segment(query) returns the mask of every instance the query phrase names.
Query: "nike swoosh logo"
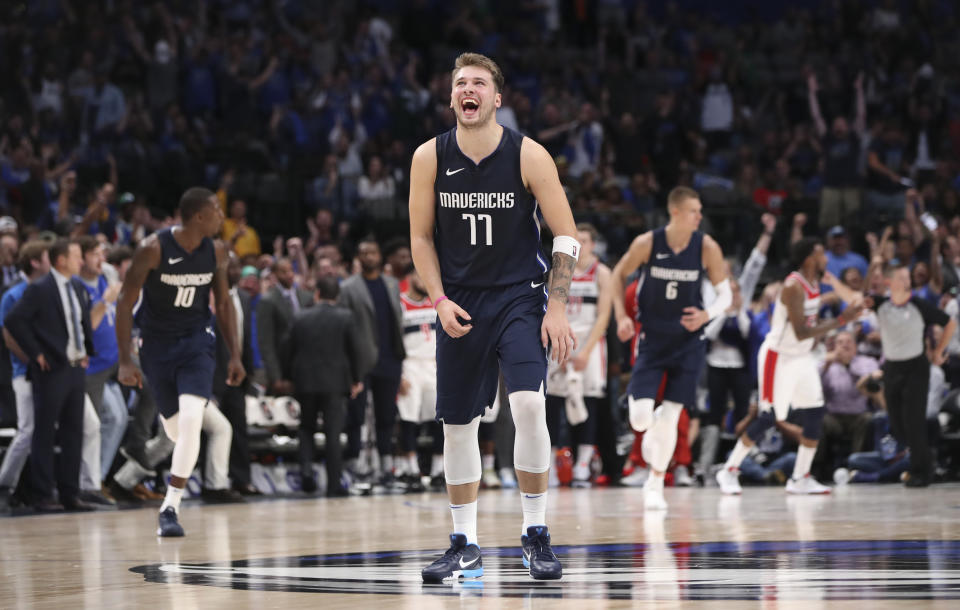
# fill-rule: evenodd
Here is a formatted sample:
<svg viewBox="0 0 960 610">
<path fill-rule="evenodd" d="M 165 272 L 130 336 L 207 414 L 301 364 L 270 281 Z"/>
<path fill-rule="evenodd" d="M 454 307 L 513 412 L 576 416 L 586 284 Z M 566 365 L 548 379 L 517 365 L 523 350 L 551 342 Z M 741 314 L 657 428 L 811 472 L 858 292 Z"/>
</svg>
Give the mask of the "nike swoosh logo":
<svg viewBox="0 0 960 610">
<path fill-rule="evenodd" d="M 474 559 L 465 563 L 464 562 L 462 557 L 461 557 L 458 562 L 461 568 L 467 568 L 472 565 L 476 563 L 477 559 Z"/>
<path fill-rule="evenodd" d="M 535 289 L 543 285 L 545 282 L 536 283 L 532 282 L 531 283 L 531 288 L 533 288 Z"/>
<path fill-rule="evenodd" d="M 447 176 L 451 176 L 459 172 L 464 170 L 466 168 L 460 168 L 452 171 L 449 169 L 446 170 L 446 174 Z"/>
<path fill-rule="evenodd" d="M 670 256 L 670 255 L 666 253 L 660 253 L 656 254 L 656 260 L 660 260 L 671 257 Z"/>
<path fill-rule="evenodd" d="M 170 258 L 169 257 L 168 262 L 170 265 L 174 265 L 182 261 L 184 257 L 180 257 L 178 258 Z"/>
</svg>

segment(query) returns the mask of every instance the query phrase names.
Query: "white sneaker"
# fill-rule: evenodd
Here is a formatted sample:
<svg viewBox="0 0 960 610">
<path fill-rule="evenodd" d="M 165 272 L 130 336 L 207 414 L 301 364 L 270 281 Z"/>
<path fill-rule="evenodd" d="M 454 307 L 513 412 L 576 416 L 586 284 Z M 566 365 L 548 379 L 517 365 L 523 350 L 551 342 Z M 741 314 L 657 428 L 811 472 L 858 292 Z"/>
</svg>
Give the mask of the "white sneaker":
<svg viewBox="0 0 960 610">
<path fill-rule="evenodd" d="M 589 481 L 591 477 L 591 471 L 589 465 L 584 465 L 578 464 L 574 466 L 573 473 L 573 481 Z"/>
<path fill-rule="evenodd" d="M 674 481 L 676 486 L 681 487 L 689 487 L 693 485 L 694 481 L 689 472 L 688 468 L 683 465 L 678 465 L 674 471 Z"/>
<path fill-rule="evenodd" d="M 668 505 L 664 497 L 662 489 L 644 489 L 644 506 L 645 510 L 658 511 L 667 510 Z"/>
<path fill-rule="evenodd" d="M 512 468 L 502 467 L 499 471 L 500 480 L 503 488 L 509 489 L 513 489 L 517 487 L 517 482 Z"/>
<path fill-rule="evenodd" d="M 481 482 L 481 487 L 488 489 L 499 489 L 501 486 L 501 481 L 495 470 L 491 469 L 487 469 L 483 471 Z"/>
<path fill-rule="evenodd" d="M 638 487 L 643 486 L 649 476 L 649 468 L 635 468 L 635 470 L 629 475 L 621 479 L 621 484 L 630 487 Z"/>
<path fill-rule="evenodd" d="M 850 480 L 851 476 L 850 471 L 846 468 L 837 468 L 833 474 L 833 480 L 836 485 L 841 486 L 848 484 Z"/>
<path fill-rule="evenodd" d="M 739 469 L 723 467 L 717 472 L 715 477 L 717 482 L 720 487 L 722 493 L 726 495 L 738 495 L 742 493 L 742 488 L 738 480 Z"/>
<path fill-rule="evenodd" d="M 791 494 L 806 495 L 827 494 L 831 493 L 830 487 L 821 484 L 808 474 L 799 480 L 789 479 L 786 485 L 786 492 Z"/>
</svg>

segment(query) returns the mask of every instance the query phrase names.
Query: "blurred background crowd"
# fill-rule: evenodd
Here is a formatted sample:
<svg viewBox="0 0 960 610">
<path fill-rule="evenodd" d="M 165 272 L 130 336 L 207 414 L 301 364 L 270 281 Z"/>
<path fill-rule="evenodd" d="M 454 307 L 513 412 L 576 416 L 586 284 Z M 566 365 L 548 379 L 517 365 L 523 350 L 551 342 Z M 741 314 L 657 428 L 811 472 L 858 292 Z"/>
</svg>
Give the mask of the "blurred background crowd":
<svg viewBox="0 0 960 610">
<path fill-rule="evenodd" d="M 416 145 L 455 125 L 449 101 L 451 61 L 466 48 L 489 55 L 501 65 L 507 83 L 497 121 L 541 142 L 553 155 L 575 217 L 597 228 L 595 255 L 612 266 L 636 235 L 666 221 L 665 194 L 677 184 L 694 187 L 704 203 L 704 226 L 722 245 L 735 275 L 764 235 L 764 271 L 741 311 L 731 311 L 738 332 L 716 334 L 714 347 L 740 350 L 749 375 L 791 243 L 803 234 L 823 237 L 833 273 L 858 290 L 882 290 L 882 280 L 866 276 L 870 259 L 910 263 L 914 292 L 956 317 L 960 267 L 960 40 L 956 36 L 960 8 L 948 0 L 805 1 L 786 3 L 608 0 L 439 1 L 171 0 L 166 2 L 35 0 L 0 5 L 0 242 L 4 292 L 35 270 L 36 253 L 22 244 L 84 235 L 84 280 L 118 282 L 138 240 L 176 222 L 176 204 L 186 187 L 203 184 L 216 191 L 227 214 L 222 236 L 235 254 L 232 282 L 248 307 L 247 332 L 255 392 L 287 396 L 297 391 L 275 359 L 280 337 L 268 322 L 270 300 L 284 298 L 297 311 L 310 306 L 323 279 L 386 275 L 404 281 L 410 270 L 406 215 L 410 158 Z M 817 462 L 820 479 L 861 474 L 850 455 L 877 452 L 885 468 L 908 456 L 886 432 L 876 370 L 879 356 L 877 326 L 867 317 L 824 342 L 822 371 L 832 419 Z M 689 431 L 679 484 L 703 480 L 750 413 L 749 402 L 705 382 L 700 405 L 689 405 L 692 420 L 713 413 Z M 600 482 L 642 479 L 642 465 L 618 403 L 620 373 L 629 372 L 629 350 L 610 340 L 610 381 L 598 446 Z M 154 429 L 150 414 L 137 416 L 138 401 L 123 392 L 118 399 L 139 425 L 118 434 L 114 416 L 96 406 L 104 430 L 99 472 L 84 488 L 97 494 L 126 458 L 152 473 L 163 458 L 145 452 Z M 960 341 L 954 341 L 947 364 L 933 367 L 928 414 L 941 477 L 957 476 L 956 391 L 960 383 Z M 245 419 L 226 413 L 234 427 L 233 488 L 251 492 Z M 786 427 L 757 460 L 760 481 L 776 479 L 789 469 L 770 467 L 796 443 Z M 17 414 L 9 369 L 2 383 L 2 421 L 14 427 Z M 700 429 L 717 426 L 720 450 L 702 451 Z M 510 451 L 497 451 L 496 464 L 507 473 Z M 378 405 L 376 437 L 398 433 L 382 424 Z M 347 462 L 357 479 L 372 466 Z M 100 291 L 109 311 L 117 293 Z M 708 369 L 730 364 L 720 357 Z M 828 303 L 823 315 L 840 313 Z"/>
</svg>

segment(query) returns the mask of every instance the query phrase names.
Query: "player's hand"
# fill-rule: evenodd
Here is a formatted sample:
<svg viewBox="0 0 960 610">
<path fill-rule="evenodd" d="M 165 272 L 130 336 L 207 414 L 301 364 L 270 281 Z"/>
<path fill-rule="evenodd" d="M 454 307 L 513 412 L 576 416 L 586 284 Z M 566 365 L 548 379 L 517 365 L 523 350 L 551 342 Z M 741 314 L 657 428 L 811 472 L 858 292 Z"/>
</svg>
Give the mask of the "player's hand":
<svg viewBox="0 0 960 610">
<path fill-rule="evenodd" d="M 685 308 L 681 321 L 682 326 L 688 331 L 693 332 L 698 330 L 709 321 L 709 316 L 706 311 L 695 307 L 691 306 Z"/>
<path fill-rule="evenodd" d="M 565 305 L 561 304 L 551 307 L 549 304 L 541 326 L 541 336 L 542 344 L 545 349 L 551 344 L 551 351 L 548 356 L 559 364 L 563 364 L 573 352 L 577 345 L 572 329 L 566 317 Z"/>
<path fill-rule="evenodd" d="M 586 369 L 589 359 L 589 354 L 582 350 L 574 356 L 571 360 L 571 364 L 574 370 L 580 372 L 584 371 Z"/>
<path fill-rule="evenodd" d="M 132 362 L 126 363 L 121 362 L 119 365 L 118 374 L 118 379 L 121 384 L 141 388 L 143 387 L 141 370 Z"/>
<path fill-rule="evenodd" d="M 626 315 L 618 319 L 617 326 L 617 336 L 619 340 L 623 342 L 631 340 L 635 334 L 635 330 L 633 321 L 630 317 Z"/>
<path fill-rule="evenodd" d="M 350 398 L 353 399 L 355 398 L 364 390 L 364 386 L 363 382 L 358 382 L 351 385 L 350 394 Z"/>
<path fill-rule="evenodd" d="M 36 359 L 38 365 L 42 371 L 49 371 L 51 367 L 48 363 L 43 354 L 39 354 Z"/>
<path fill-rule="evenodd" d="M 438 318 L 444 331 L 450 336 L 454 338 L 458 338 L 467 334 L 472 328 L 472 324 L 461 324 L 458 318 L 467 321 L 472 319 L 468 313 L 453 301 L 448 298 L 438 303 L 436 307 Z"/>
<path fill-rule="evenodd" d="M 230 386 L 238 386 L 244 380 L 246 373 L 239 357 L 232 357 L 228 363 L 227 372 L 227 378 L 226 383 Z"/>
<path fill-rule="evenodd" d="M 404 378 L 401 378 L 399 387 L 398 388 L 398 396 L 406 396 L 410 388 L 410 384 L 408 380 Z"/>
</svg>

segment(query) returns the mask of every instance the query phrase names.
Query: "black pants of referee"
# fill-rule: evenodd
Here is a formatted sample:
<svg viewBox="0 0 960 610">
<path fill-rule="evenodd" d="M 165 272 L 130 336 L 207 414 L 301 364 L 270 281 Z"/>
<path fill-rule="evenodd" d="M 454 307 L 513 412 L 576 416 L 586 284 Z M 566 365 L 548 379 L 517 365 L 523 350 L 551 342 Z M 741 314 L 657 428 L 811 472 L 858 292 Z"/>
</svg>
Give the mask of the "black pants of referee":
<svg viewBox="0 0 960 610">
<path fill-rule="evenodd" d="M 929 480 L 933 473 L 931 452 L 929 446 L 926 422 L 926 407 L 929 385 L 930 363 L 924 354 L 919 357 L 903 361 L 886 361 L 883 366 L 884 382 L 884 392 L 891 431 L 895 438 L 907 445 L 910 451 L 910 476 Z"/>
</svg>

